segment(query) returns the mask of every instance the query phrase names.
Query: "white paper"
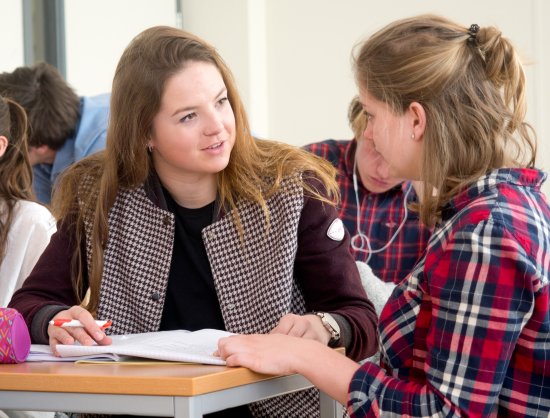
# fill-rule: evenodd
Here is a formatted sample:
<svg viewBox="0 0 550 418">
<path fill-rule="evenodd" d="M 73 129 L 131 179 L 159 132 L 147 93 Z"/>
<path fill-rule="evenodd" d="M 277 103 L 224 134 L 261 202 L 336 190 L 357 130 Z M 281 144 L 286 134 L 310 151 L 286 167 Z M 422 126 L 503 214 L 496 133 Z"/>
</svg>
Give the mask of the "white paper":
<svg viewBox="0 0 550 418">
<path fill-rule="evenodd" d="M 86 359 L 119 361 L 115 355 L 138 357 L 158 360 L 220 365 L 225 365 L 225 361 L 213 355 L 219 339 L 234 334 L 224 331 L 208 329 L 191 332 L 183 330 L 167 331 L 111 336 L 113 344 L 106 346 L 96 345 L 92 346 L 72 345 L 58 345 L 57 350 L 61 357 L 53 357 L 49 346 L 32 345 L 27 361 L 72 361 Z"/>
<path fill-rule="evenodd" d="M 39 362 L 43 361 L 58 362 L 64 362 L 79 361 L 88 359 L 98 361 L 123 361 L 125 356 L 121 356 L 112 353 L 96 354 L 89 356 L 63 357 L 58 357 L 54 356 L 49 345 L 32 344 L 30 350 L 29 354 L 26 360 L 28 362 Z"/>
</svg>

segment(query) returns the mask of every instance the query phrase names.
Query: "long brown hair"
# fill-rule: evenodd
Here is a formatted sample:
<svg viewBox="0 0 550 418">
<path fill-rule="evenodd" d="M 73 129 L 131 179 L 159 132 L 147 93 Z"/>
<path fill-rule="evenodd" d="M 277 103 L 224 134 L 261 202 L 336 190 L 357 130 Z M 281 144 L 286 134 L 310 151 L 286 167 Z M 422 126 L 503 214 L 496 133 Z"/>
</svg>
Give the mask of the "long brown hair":
<svg viewBox="0 0 550 418">
<path fill-rule="evenodd" d="M 536 136 L 531 126 L 524 121 L 526 110 L 524 71 L 514 47 L 495 27 L 462 26 L 436 15 L 422 15 L 397 21 L 381 29 L 360 46 L 355 57 L 355 74 L 358 85 L 378 100 L 388 104 L 397 113 L 403 113 L 413 101 L 420 103 L 426 111 L 426 122 L 421 180 L 425 183 L 419 208 L 422 219 L 428 226 L 439 220 L 442 207 L 455 195 L 489 171 L 503 167 L 533 167 L 536 156 Z"/>
<path fill-rule="evenodd" d="M 26 113 L 20 105 L 10 99 L 0 96 L 0 134 L 9 140 L 4 155 L 0 157 L 0 204 L 6 208 L 0 214 L 0 264 L 5 254 L 7 242 L 7 236 L 13 215 L 13 209 L 17 200 L 34 200 L 34 195 L 32 189 L 32 171 L 28 156 L 26 139 L 27 125 Z"/>
<path fill-rule="evenodd" d="M 92 223 L 91 242 L 86 242 L 91 251 L 91 261 L 88 265 L 90 300 L 86 307 L 93 312 L 97 309 L 103 261 L 103 252 L 108 239 L 108 214 L 120 189 L 131 189 L 142 185 L 153 169 L 147 146 L 148 139 L 154 117 L 158 113 L 166 81 L 180 71 L 190 61 L 211 63 L 219 70 L 227 89 L 228 99 L 235 115 L 236 139 L 228 165 L 217 177 L 220 205 L 232 212 L 235 223 L 240 228 L 237 200 L 244 199 L 257 203 L 267 213 L 266 198 L 279 189 L 281 179 L 298 170 L 321 180 L 332 201 L 338 196 L 338 187 L 335 181 L 335 172 L 330 164 L 298 148 L 271 141 L 254 139 L 250 132 L 247 117 L 230 70 L 214 48 L 198 37 L 176 28 L 160 26 L 145 30 L 133 39 L 124 52 L 118 64 L 112 85 L 110 115 L 105 152 L 93 156 L 78 163 L 62 177 L 54 195 L 54 212 L 58 218 L 76 221 L 76 242 L 84 242 L 84 222 Z M 82 271 L 87 262 L 80 250 L 76 247 L 73 265 L 77 298 L 84 293 Z M 318 191 L 303 183 L 306 190 L 316 197 L 325 200 Z M 84 177 L 92 186 L 82 188 Z M 80 202 L 75 206 L 75 195 Z M 275 181 L 266 182 L 266 176 Z"/>
</svg>

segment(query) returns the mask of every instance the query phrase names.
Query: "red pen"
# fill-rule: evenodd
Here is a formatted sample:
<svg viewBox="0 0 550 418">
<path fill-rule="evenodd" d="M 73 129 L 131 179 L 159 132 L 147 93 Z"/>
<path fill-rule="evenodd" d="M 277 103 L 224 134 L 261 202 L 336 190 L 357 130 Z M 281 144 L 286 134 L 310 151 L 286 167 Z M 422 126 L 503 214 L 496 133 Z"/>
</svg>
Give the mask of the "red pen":
<svg viewBox="0 0 550 418">
<path fill-rule="evenodd" d="M 59 327 L 83 327 L 83 325 L 80 321 L 72 319 L 54 319 L 49 322 L 49 324 Z M 102 330 L 107 328 L 112 325 L 112 320 L 96 320 L 95 322 Z"/>
</svg>

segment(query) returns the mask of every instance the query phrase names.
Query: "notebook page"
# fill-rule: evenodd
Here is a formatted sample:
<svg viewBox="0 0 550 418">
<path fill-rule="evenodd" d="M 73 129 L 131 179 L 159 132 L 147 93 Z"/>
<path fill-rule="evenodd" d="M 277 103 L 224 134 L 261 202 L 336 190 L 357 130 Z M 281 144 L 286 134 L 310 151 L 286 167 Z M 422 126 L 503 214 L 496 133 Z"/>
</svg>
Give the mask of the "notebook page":
<svg viewBox="0 0 550 418">
<path fill-rule="evenodd" d="M 224 361 L 212 354 L 217 348 L 217 343 L 220 338 L 231 335 L 229 332 L 210 329 L 205 329 L 192 332 L 183 330 L 167 331 L 112 336 L 113 344 L 106 346 L 57 345 L 57 350 L 62 357 L 88 356 L 107 353 L 160 360 L 208 364 L 225 365 Z"/>
</svg>

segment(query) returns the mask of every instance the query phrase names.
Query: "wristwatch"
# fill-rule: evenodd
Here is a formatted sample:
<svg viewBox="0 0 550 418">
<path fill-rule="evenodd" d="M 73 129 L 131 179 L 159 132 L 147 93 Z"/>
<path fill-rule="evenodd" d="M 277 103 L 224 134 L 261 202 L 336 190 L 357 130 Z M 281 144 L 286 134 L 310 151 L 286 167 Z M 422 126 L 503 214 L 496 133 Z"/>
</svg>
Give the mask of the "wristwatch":
<svg viewBox="0 0 550 418">
<path fill-rule="evenodd" d="M 330 333 L 331 337 L 328 344 L 333 344 L 339 341 L 340 337 L 340 328 L 337 322 L 332 315 L 324 312 L 314 312 L 314 314 L 320 317 L 321 321 L 323 325 L 327 330 Z"/>
</svg>

